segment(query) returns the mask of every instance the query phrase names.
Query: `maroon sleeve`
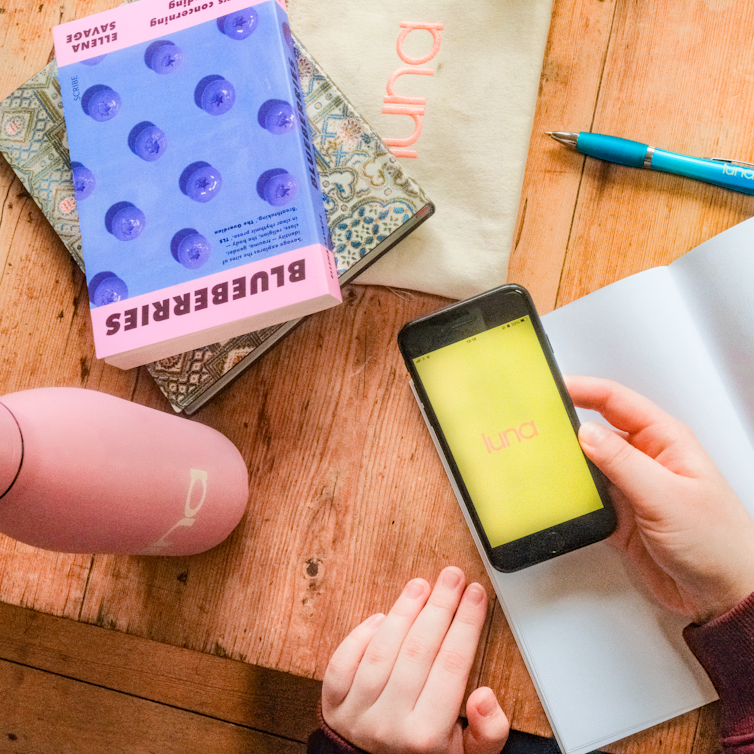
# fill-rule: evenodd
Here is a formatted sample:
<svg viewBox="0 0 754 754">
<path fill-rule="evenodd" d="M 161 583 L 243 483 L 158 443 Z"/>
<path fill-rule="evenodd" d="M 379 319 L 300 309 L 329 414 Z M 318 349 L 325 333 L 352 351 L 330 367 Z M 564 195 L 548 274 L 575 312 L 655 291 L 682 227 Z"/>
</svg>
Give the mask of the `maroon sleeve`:
<svg viewBox="0 0 754 754">
<path fill-rule="evenodd" d="M 684 631 L 684 640 L 707 672 L 719 695 L 722 707 L 721 726 L 722 744 L 725 751 L 737 754 L 754 754 L 754 593 L 727 613 L 703 625 L 690 624 Z"/>
<path fill-rule="evenodd" d="M 367 754 L 367 753 L 351 744 L 328 726 L 324 720 L 320 707 L 319 712 L 320 727 L 312 733 L 308 740 L 307 749 L 307 754 Z"/>
<path fill-rule="evenodd" d="M 307 748 L 307 754 L 367 754 L 362 750 L 354 747 L 342 738 L 324 723 L 320 728 L 314 731 L 309 738 Z"/>
</svg>

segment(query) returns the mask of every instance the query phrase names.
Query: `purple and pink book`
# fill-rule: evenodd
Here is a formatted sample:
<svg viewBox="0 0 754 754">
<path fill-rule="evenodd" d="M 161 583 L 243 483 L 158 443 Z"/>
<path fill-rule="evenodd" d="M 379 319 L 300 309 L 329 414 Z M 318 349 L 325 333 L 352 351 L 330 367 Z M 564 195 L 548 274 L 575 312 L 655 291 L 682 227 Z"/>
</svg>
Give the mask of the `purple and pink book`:
<svg viewBox="0 0 754 754">
<path fill-rule="evenodd" d="M 121 368 L 130 368 L 319 311 L 342 301 L 298 74 L 298 68 L 284 4 L 272 0 L 143 0 L 53 28 L 81 231 L 97 357 Z"/>
</svg>

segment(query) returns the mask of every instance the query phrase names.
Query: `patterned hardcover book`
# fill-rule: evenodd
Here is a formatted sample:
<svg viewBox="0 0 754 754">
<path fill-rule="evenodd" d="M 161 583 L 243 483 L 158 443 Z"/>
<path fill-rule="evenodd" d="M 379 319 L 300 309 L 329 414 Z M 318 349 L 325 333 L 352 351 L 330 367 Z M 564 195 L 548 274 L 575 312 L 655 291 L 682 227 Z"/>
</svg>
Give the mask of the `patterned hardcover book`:
<svg viewBox="0 0 754 754">
<path fill-rule="evenodd" d="M 296 47 L 300 76 L 340 282 L 345 285 L 432 214 L 435 208 L 422 190 L 298 41 Z M 0 103 L 0 150 L 80 267 L 84 269 L 78 220 L 56 63 L 52 62 Z M 175 411 L 192 414 L 288 333 L 302 320 L 298 319 L 148 364 L 147 368 Z"/>
</svg>

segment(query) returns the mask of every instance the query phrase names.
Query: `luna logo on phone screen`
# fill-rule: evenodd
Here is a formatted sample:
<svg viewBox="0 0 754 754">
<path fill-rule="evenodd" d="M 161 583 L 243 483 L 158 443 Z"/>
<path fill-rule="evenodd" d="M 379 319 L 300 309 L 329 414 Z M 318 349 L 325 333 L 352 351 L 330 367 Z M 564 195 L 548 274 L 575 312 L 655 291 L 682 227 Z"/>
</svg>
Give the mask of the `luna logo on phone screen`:
<svg viewBox="0 0 754 754">
<path fill-rule="evenodd" d="M 414 359 L 414 363 L 491 546 L 496 547 L 602 508 L 602 503 L 530 318 L 523 317 L 443 347 Z"/>
</svg>

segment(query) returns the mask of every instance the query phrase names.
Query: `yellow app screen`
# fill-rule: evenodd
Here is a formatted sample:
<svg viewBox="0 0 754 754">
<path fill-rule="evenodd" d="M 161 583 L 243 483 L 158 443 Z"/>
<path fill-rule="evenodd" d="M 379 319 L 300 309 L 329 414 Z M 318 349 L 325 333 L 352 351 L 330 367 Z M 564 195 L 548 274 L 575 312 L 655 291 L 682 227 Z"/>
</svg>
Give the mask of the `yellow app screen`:
<svg viewBox="0 0 754 754">
<path fill-rule="evenodd" d="M 491 546 L 496 547 L 602 508 L 602 503 L 530 318 L 524 317 L 472 336 L 414 359 L 414 363 Z"/>
</svg>

